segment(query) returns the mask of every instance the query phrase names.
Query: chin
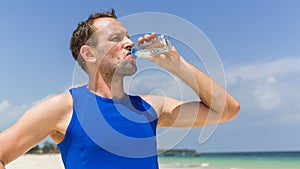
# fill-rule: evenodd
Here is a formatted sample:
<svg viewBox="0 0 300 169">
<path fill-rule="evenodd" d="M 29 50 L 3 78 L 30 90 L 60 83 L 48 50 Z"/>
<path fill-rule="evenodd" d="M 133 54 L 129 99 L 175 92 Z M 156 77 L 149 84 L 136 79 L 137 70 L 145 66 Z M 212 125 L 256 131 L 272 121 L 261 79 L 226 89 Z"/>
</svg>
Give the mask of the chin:
<svg viewBox="0 0 300 169">
<path fill-rule="evenodd" d="M 128 63 L 127 64 L 123 64 L 122 67 L 121 67 L 118 69 L 116 71 L 117 74 L 125 76 L 130 76 L 136 73 L 137 69 L 137 68 L 136 64 Z"/>
<path fill-rule="evenodd" d="M 129 70 L 125 72 L 124 73 L 125 76 L 130 76 L 136 73 L 137 69 L 135 68 L 130 70 Z"/>
</svg>

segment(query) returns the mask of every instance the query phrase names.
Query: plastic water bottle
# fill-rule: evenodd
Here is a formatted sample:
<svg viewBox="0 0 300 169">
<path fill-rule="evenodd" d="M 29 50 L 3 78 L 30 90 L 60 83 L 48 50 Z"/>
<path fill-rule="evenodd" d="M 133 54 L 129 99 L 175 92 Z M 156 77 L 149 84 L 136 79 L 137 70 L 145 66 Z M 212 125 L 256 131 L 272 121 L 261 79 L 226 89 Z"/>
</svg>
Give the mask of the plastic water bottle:
<svg viewBox="0 0 300 169">
<path fill-rule="evenodd" d="M 163 35 L 160 35 L 154 38 L 149 41 L 145 41 L 137 47 L 132 49 L 131 52 L 132 56 L 136 57 L 144 58 L 148 58 L 151 56 L 160 54 L 165 53 L 171 50 L 172 46 L 173 46 L 171 42 L 167 36 Z"/>
</svg>

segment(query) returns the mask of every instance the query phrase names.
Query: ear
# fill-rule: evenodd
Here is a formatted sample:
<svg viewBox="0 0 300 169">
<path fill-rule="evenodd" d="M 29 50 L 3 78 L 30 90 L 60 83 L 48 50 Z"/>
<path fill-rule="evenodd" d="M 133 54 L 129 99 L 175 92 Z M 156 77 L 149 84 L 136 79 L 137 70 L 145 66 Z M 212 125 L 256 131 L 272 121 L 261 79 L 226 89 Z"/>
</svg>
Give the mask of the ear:
<svg viewBox="0 0 300 169">
<path fill-rule="evenodd" d="M 95 55 L 94 55 L 91 47 L 87 45 L 83 45 L 80 49 L 80 53 L 83 58 L 86 62 L 95 63 L 97 59 Z"/>
</svg>

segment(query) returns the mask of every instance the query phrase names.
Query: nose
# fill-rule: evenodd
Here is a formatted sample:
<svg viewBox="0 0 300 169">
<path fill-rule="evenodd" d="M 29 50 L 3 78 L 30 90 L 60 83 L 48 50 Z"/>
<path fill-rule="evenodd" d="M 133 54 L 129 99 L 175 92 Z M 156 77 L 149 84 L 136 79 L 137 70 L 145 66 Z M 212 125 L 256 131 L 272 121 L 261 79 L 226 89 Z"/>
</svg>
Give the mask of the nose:
<svg viewBox="0 0 300 169">
<path fill-rule="evenodd" d="M 124 47 L 129 50 L 130 50 L 134 47 L 134 43 L 129 37 L 125 37 L 124 40 Z"/>
</svg>

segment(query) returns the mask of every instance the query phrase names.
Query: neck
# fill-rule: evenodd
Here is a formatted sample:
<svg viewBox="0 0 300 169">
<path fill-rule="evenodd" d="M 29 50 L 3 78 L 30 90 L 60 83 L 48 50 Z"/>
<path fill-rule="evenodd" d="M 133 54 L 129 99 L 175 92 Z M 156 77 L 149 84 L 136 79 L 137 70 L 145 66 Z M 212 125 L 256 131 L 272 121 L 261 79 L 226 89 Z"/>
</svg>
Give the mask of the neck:
<svg viewBox="0 0 300 169">
<path fill-rule="evenodd" d="M 124 96 L 123 77 L 121 76 L 116 75 L 112 76 L 107 76 L 100 74 L 102 73 L 97 73 L 95 77 L 92 77 L 90 76 L 88 85 L 87 86 L 90 91 L 102 97 L 107 98 L 123 98 Z"/>
</svg>

